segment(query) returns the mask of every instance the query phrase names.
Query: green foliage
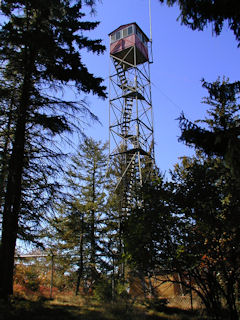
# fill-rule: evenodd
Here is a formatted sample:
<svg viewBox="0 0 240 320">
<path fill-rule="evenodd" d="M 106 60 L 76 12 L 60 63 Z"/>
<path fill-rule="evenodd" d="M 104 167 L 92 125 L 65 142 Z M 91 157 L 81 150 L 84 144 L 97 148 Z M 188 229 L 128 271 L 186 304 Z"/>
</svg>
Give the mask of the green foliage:
<svg viewBox="0 0 240 320">
<path fill-rule="evenodd" d="M 79 146 L 78 151 L 72 158 L 65 175 L 66 187 L 65 198 L 60 201 L 56 201 L 57 217 L 50 221 L 51 223 L 50 227 L 53 231 L 54 237 L 52 240 L 53 244 L 60 255 L 69 255 L 68 261 L 62 259 L 62 266 L 64 271 L 74 275 L 73 277 L 76 284 L 76 293 L 78 292 L 80 284 L 83 286 L 85 281 L 90 282 L 90 287 L 92 287 L 92 283 L 99 277 L 98 270 L 104 270 L 106 263 L 103 258 L 104 254 L 103 242 L 104 244 L 104 234 L 102 231 L 102 224 L 99 223 L 103 215 L 105 202 L 105 194 L 103 191 L 103 187 L 107 161 L 105 152 L 107 144 L 103 144 L 90 138 L 86 138 Z M 77 272 L 72 271 L 77 269 Z"/>
<path fill-rule="evenodd" d="M 202 156 L 182 161 L 182 166 L 177 165 L 173 174 L 173 180 L 175 184 L 173 200 L 175 204 L 175 212 L 179 214 L 182 220 L 182 235 L 180 238 L 180 245 L 175 255 L 173 254 L 175 266 L 175 270 L 184 275 L 187 269 L 190 278 L 197 286 L 193 285 L 193 290 L 196 291 L 204 303 L 209 313 L 216 317 L 220 315 L 225 305 L 227 306 L 228 312 L 236 317 L 236 305 L 235 288 L 239 280 L 239 253 L 236 246 L 238 241 L 239 227 L 239 194 L 229 171 L 223 164 L 221 159 L 206 159 Z M 184 285 L 188 286 L 187 279 Z"/>
<path fill-rule="evenodd" d="M 211 118 L 200 121 L 205 124 L 209 128 L 202 128 L 190 122 L 182 115 L 180 118 L 180 127 L 182 132 L 180 140 L 191 146 L 200 149 L 208 155 L 212 156 L 214 155 L 219 156 L 224 158 L 225 164 L 236 178 L 236 184 L 240 174 L 239 170 L 240 166 L 239 160 L 240 156 L 240 142 L 239 138 L 240 134 L 239 121 L 239 113 L 240 107 L 239 103 L 240 86 L 240 82 L 230 83 L 224 79 L 222 82 L 218 79 L 217 81 L 211 84 L 203 81 L 203 87 L 208 90 L 209 96 L 204 99 L 203 102 L 211 107 L 208 112 L 209 117 Z"/>
<path fill-rule="evenodd" d="M 100 279 L 94 285 L 94 296 L 98 301 L 119 303 L 124 305 L 125 308 L 130 308 L 132 301 L 127 289 L 127 283 L 120 279 L 113 279 L 105 277 L 104 277 Z"/>
<path fill-rule="evenodd" d="M 234 0 L 227 0 L 223 1 L 209 0 L 159 0 L 163 3 L 166 2 L 168 6 L 173 6 L 174 4 L 178 4 L 181 12 L 179 18 L 182 24 L 189 26 L 192 30 L 202 30 L 206 27 L 211 23 L 214 26 L 213 31 L 216 35 L 219 35 L 223 29 L 224 23 L 228 23 L 228 27 L 234 34 L 239 46 L 240 46 L 240 26 L 239 22 L 240 6 L 239 2 Z"/>
<path fill-rule="evenodd" d="M 21 285 L 34 292 L 39 290 L 40 282 L 39 276 L 37 271 L 38 271 L 36 267 L 29 265 L 20 265 L 22 266 L 18 266 L 17 275 L 15 275 L 15 279 L 16 283 Z"/>
<path fill-rule="evenodd" d="M 132 266 L 131 268 L 136 271 L 147 273 L 152 271 L 160 265 L 164 268 L 165 262 L 171 259 L 171 255 L 168 252 L 168 245 L 173 245 L 172 240 L 178 233 L 176 222 L 176 217 L 172 216 L 168 206 L 167 207 L 165 202 L 169 200 L 169 191 L 167 185 L 166 186 L 161 177 L 159 181 L 155 181 L 144 185 L 142 189 L 138 191 L 138 196 L 141 194 L 142 203 L 134 209 L 131 215 L 127 219 L 124 224 L 124 231 L 125 255 L 128 261 Z"/>
<path fill-rule="evenodd" d="M 94 297 L 99 301 L 105 302 L 109 302 L 112 301 L 113 298 L 112 293 L 113 295 L 113 290 L 112 283 L 111 279 L 103 278 L 101 280 L 100 278 L 94 286 Z"/>
<path fill-rule="evenodd" d="M 64 1 L 60 0 L 46 1 L 16 1 L 2 0 L 1 5 L 1 10 L 3 17 L 0 29 L 0 57 L 2 64 L 0 79 L 1 102 L 4 106 L 4 112 L 0 114 L 0 123 L 6 120 L 11 126 L 4 128 L 4 143 L 1 147 L 1 157 L 4 150 L 9 153 L 1 166 L 1 182 L 4 188 L 0 195 L 3 210 L 1 254 L 1 269 L 4 275 L 0 281 L 0 295 L 9 295 L 12 291 L 13 266 L 15 245 L 17 237 L 33 242 L 36 234 L 39 229 L 39 222 L 44 220 L 46 216 L 43 212 L 51 203 L 54 196 L 54 191 L 59 185 L 54 181 L 53 176 L 59 168 L 58 162 L 62 153 L 57 146 L 59 135 L 68 134 L 81 127 L 81 122 L 77 117 L 83 113 L 95 118 L 83 101 L 72 101 L 61 98 L 69 84 L 74 88 L 77 95 L 91 92 L 101 97 L 106 97 L 105 88 L 102 84 L 102 79 L 91 74 L 81 60 L 81 49 L 86 49 L 92 53 L 101 54 L 105 49 L 100 40 L 92 40 L 84 35 L 85 32 L 97 28 L 98 22 L 83 21 L 84 16 L 82 3 L 93 5 L 95 1 Z"/>
<path fill-rule="evenodd" d="M 169 302 L 167 298 L 155 298 L 151 299 L 146 299 L 145 303 L 147 307 L 147 308 L 158 311 L 165 311 L 163 310 L 167 308 L 166 307 Z"/>
<path fill-rule="evenodd" d="M 116 294 L 116 298 L 123 301 L 129 301 L 130 303 L 131 297 L 130 295 L 129 295 L 127 287 L 129 285 L 125 281 L 120 279 L 121 280 L 115 281 L 115 288 Z"/>
<path fill-rule="evenodd" d="M 202 128 L 190 123 L 185 118 L 181 119 L 182 139 L 196 148 L 196 154 L 192 157 L 183 157 L 171 173 L 172 180 L 166 184 L 157 182 L 155 186 L 150 184 L 143 187 L 142 204 L 137 207 L 126 223 L 126 254 L 132 265 L 132 269 L 141 273 L 149 274 L 155 272 L 179 274 L 181 284 L 188 290 L 192 290 L 200 297 L 206 308 L 209 315 L 217 319 L 221 318 L 224 309 L 227 309 L 228 316 L 238 320 L 237 301 L 236 292 L 240 278 L 239 241 L 240 227 L 239 168 L 238 162 L 239 142 L 238 138 L 239 106 L 237 102 L 239 91 L 239 85 L 218 81 L 212 84 L 204 83 L 209 92 L 209 97 L 204 100 L 211 107 L 208 111 L 209 117 L 201 121 L 210 129 Z M 234 157 L 226 158 L 229 153 Z"/>
</svg>

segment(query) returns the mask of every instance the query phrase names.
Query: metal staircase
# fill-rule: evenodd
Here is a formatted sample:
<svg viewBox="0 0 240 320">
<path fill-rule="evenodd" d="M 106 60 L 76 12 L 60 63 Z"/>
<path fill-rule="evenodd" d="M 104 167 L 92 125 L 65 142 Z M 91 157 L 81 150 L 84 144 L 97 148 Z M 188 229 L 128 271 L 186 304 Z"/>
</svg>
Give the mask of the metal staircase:
<svg viewBox="0 0 240 320">
<path fill-rule="evenodd" d="M 118 119 L 118 134 L 121 139 L 121 144 L 119 144 L 119 153 L 121 156 L 123 167 L 122 175 L 118 181 L 116 188 L 118 188 L 121 184 L 123 192 L 120 202 L 121 200 L 122 213 L 127 215 L 133 205 L 134 194 L 136 187 L 141 185 L 143 180 L 143 170 L 146 177 L 146 171 L 152 171 L 153 161 L 151 155 L 153 149 L 148 150 L 148 146 L 143 139 L 142 132 L 147 129 L 147 139 L 152 136 L 152 132 L 153 132 L 151 124 L 147 126 L 143 122 L 139 120 L 139 115 L 146 113 L 146 110 L 150 110 L 147 100 L 150 96 L 149 92 L 146 100 L 146 87 L 150 82 L 146 85 L 142 78 L 142 73 L 138 73 L 137 76 L 125 62 L 117 57 L 112 56 L 112 59 L 115 70 L 113 78 L 117 97 L 114 101 L 118 100 L 122 102 L 120 103 L 118 109 L 121 115 Z M 149 115 L 144 118 L 147 125 L 149 119 L 152 117 Z M 144 105 L 146 109 L 142 109 L 139 114 L 139 105 Z M 144 129 L 139 133 L 139 125 L 144 126 Z"/>
<path fill-rule="evenodd" d="M 123 155 L 123 159 L 125 170 L 127 169 L 126 173 L 122 180 L 124 189 L 122 201 L 122 210 L 124 214 L 127 214 L 130 208 L 132 196 L 132 192 L 135 181 L 136 166 L 135 161 L 133 157 L 133 153 L 126 149 L 130 141 L 131 134 L 130 133 L 134 96 L 126 96 L 124 99 L 124 104 L 122 112 L 121 130 L 121 134 L 125 142 L 125 154 Z M 119 83 L 118 84 L 125 94 L 132 89 L 128 82 L 125 71 L 125 65 L 117 60 L 114 59 L 113 62 L 116 70 Z"/>
<path fill-rule="evenodd" d="M 129 134 L 131 118 L 132 117 L 133 99 L 132 97 L 127 97 L 129 98 L 125 98 L 125 103 L 123 113 L 123 118 L 121 130 L 122 131 L 121 133 L 124 138 L 127 138 Z"/>
<path fill-rule="evenodd" d="M 127 81 L 128 83 L 126 76 L 124 68 L 125 65 L 117 60 L 113 59 L 115 60 L 113 60 L 115 68 L 117 72 L 118 78 L 120 81 L 119 86 L 124 90 L 128 89 L 127 88 Z"/>
<path fill-rule="evenodd" d="M 135 159 L 132 158 L 132 154 L 128 154 L 127 153 L 125 162 L 128 167 L 128 169 L 123 179 L 124 183 L 124 190 L 122 202 L 122 212 L 127 215 L 130 210 L 130 209 L 132 202 L 132 195 L 136 181 L 136 164 Z"/>
</svg>

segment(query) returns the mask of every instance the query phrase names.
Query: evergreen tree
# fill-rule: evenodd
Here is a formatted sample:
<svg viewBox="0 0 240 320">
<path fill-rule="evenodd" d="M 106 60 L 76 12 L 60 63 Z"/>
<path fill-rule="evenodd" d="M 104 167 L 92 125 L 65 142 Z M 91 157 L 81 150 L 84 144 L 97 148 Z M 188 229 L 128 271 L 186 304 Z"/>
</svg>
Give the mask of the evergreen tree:
<svg viewBox="0 0 240 320">
<path fill-rule="evenodd" d="M 196 284 L 193 288 L 201 298 L 206 307 L 208 312 L 217 319 L 220 318 L 225 303 L 231 319 L 238 319 L 236 306 L 237 298 L 237 289 L 239 278 L 239 252 L 237 244 L 239 240 L 239 194 L 229 170 L 223 164 L 222 160 L 218 158 L 205 158 L 202 156 L 191 159 L 184 158 L 181 164 L 176 166 L 173 175 L 173 182 L 174 182 L 172 202 L 176 214 L 178 214 L 182 223 L 182 231 L 179 241 L 179 245 L 175 255 L 173 254 L 174 265 L 183 275 L 188 269 L 188 273 Z"/>
<path fill-rule="evenodd" d="M 203 102 L 211 106 L 211 108 L 208 112 L 211 118 L 200 121 L 205 124 L 205 129 L 199 126 L 190 122 L 182 115 L 180 118 L 180 126 L 182 133 L 180 139 L 188 145 L 200 149 L 207 154 L 211 156 L 216 155 L 224 158 L 225 164 L 231 171 L 236 180 L 236 186 L 239 186 L 238 180 L 240 176 L 240 165 L 239 161 L 240 157 L 240 142 L 239 138 L 240 134 L 240 129 L 239 125 L 240 121 L 239 106 L 240 82 L 230 83 L 223 79 L 222 83 L 219 79 L 216 82 L 212 83 L 203 82 L 203 87 L 208 90 L 209 96 L 205 98 Z"/>
<path fill-rule="evenodd" d="M 209 143 L 208 137 L 215 139 L 217 135 L 229 139 L 228 135 L 222 135 L 222 130 L 228 133 L 233 129 L 233 141 L 239 114 L 239 107 L 236 103 L 234 91 L 230 90 L 227 95 L 225 90 L 221 91 L 217 90 L 205 100 L 211 107 L 208 112 L 209 117 L 201 121 L 210 127 L 208 131 L 206 128 L 200 129 L 191 124 L 186 132 L 188 139 L 195 147 L 196 155 L 191 158 L 183 157 L 181 163 L 176 165 L 172 173 L 172 181 L 154 188 L 145 189 L 143 199 L 147 199 L 142 207 L 138 208 L 135 215 L 130 217 L 126 226 L 126 247 L 129 253 L 130 261 L 136 265 L 135 269 L 141 269 L 147 272 L 164 268 L 172 273 L 179 273 L 181 278 L 180 283 L 189 290 L 194 290 L 200 297 L 210 316 L 220 320 L 225 305 L 230 319 L 238 319 L 239 315 L 237 310 L 238 290 L 240 264 L 239 255 L 239 203 L 239 183 L 237 177 L 232 172 L 232 166 L 228 168 L 220 151 L 226 147 L 223 141 L 216 139 L 216 143 Z M 205 147 L 209 147 L 211 156 L 204 154 Z M 134 249 L 135 238 L 140 245 L 138 250 Z M 142 257 L 148 257 L 149 265 Z M 231 149 L 235 146 L 230 144 Z M 152 230 L 148 234 L 147 230 Z"/>
<path fill-rule="evenodd" d="M 142 191 L 144 201 L 142 207 L 137 207 L 125 222 L 124 235 L 126 255 L 133 274 L 143 279 L 148 275 L 161 274 L 169 275 L 180 274 L 179 279 L 175 280 L 169 279 L 169 281 L 180 283 L 185 288 L 185 292 L 194 291 L 201 299 L 209 315 L 215 319 L 221 319 L 224 309 L 228 309 L 226 318 L 237 320 L 239 316 L 237 311 L 238 289 L 240 264 L 238 244 L 239 240 L 239 196 L 229 170 L 223 164 L 221 159 L 211 159 L 199 154 L 192 158 L 183 157 L 182 162 L 176 165 L 172 175 L 172 181 L 167 183 L 158 183 L 144 187 Z"/>
<path fill-rule="evenodd" d="M 103 259 L 104 253 L 103 247 L 104 241 L 104 237 L 101 220 L 104 218 L 105 206 L 105 194 L 103 189 L 105 182 L 105 178 L 107 166 L 106 145 L 96 141 L 90 138 L 86 138 L 83 143 L 79 146 L 78 151 L 73 157 L 66 175 L 67 187 L 67 192 L 69 196 L 65 203 L 59 205 L 59 216 L 56 221 L 57 239 L 61 249 L 62 253 L 66 252 L 73 256 L 72 263 L 76 265 L 76 259 L 78 259 L 77 266 L 78 264 L 76 292 L 78 292 L 81 280 L 85 279 L 89 281 L 91 288 L 98 277 L 99 270 L 106 264 Z"/>
<path fill-rule="evenodd" d="M 82 1 L 74 1 L 56 0 L 50 1 L 17 1 L 3 0 L 0 5 L 4 17 L 0 32 L 0 58 L 2 62 L 1 78 L 7 87 L 9 83 L 15 83 L 14 100 L 15 111 L 14 116 L 14 126 L 12 134 L 12 146 L 8 164 L 3 214 L 1 248 L 0 253 L 1 263 L 0 296 L 5 297 L 12 293 L 12 284 L 14 257 L 14 252 L 21 213 L 24 168 L 26 163 L 27 143 L 31 147 L 31 129 L 40 132 L 39 141 L 51 142 L 47 138 L 64 132 L 71 131 L 72 127 L 67 116 L 71 111 L 79 112 L 87 110 L 83 104 L 58 98 L 56 92 L 64 90 L 68 84 L 74 85 L 78 93 L 83 92 L 87 93 L 91 92 L 105 98 L 104 88 L 101 84 L 102 79 L 92 76 L 82 62 L 79 50 L 86 48 L 92 52 L 101 53 L 104 49 L 100 40 L 90 40 L 83 35 L 84 30 L 93 30 L 99 23 L 83 21 Z M 54 97 L 50 96 L 51 90 L 55 91 Z M 10 111 L 10 103 L 7 110 Z"/>
<path fill-rule="evenodd" d="M 124 238 L 126 253 L 131 269 L 143 277 L 149 274 L 153 275 L 156 270 L 162 270 L 163 272 L 168 269 L 166 261 L 172 257 L 167 253 L 171 247 L 173 237 L 176 237 L 177 229 L 177 218 L 173 216 L 169 204 L 169 198 L 171 193 L 168 189 L 168 184 L 163 181 L 163 176 L 153 181 L 145 183 L 142 188 L 138 190 L 138 199 L 140 195 L 142 200 L 141 204 L 132 209 L 132 213 L 126 220 L 124 224 Z"/>
<path fill-rule="evenodd" d="M 199 1 L 191 0 L 159 0 L 163 3 L 166 2 L 168 6 L 172 6 L 178 4 L 181 12 L 180 17 L 182 24 L 186 25 L 195 30 L 203 30 L 208 24 L 212 23 L 214 27 L 213 31 L 216 35 L 220 34 L 223 28 L 224 22 L 228 22 L 228 27 L 232 30 L 238 43 L 238 46 L 240 46 L 240 5 L 238 1 L 232 0 L 197 0 Z"/>
<path fill-rule="evenodd" d="M 0 154 L 0 183 L 1 187 L 0 192 L 0 212 L 2 217 L 3 206 L 4 200 L 5 189 L 6 185 L 7 171 L 9 157 L 9 153 L 11 145 L 11 131 L 13 119 L 13 115 L 14 111 L 13 108 L 13 104 L 9 101 L 8 97 L 12 97 L 11 96 L 10 92 L 4 88 L 0 88 L 1 93 L 0 95 L 2 98 L 1 102 L 0 117 Z M 6 97 L 6 90 L 8 95 Z M 9 111 L 8 109 L 9 106 Z"/>
<path fill-rule="evenodd" d="M 137 219 L 135 214 L 141 206 L 144 201 L 144 190 L 151 186 L 151 184 L 155 185 L 155 180 L 157 177 L 157 170 L 150 156 L 144 156 L 141 160 L 141 168 L 137 167 L 140 165 L 135 159 L 129 169 L 128 167 L 128 172 L 125 172 L 126 168 L 126 155 L 121 153 L 121 147 L 120 149 L 119 155 L 114 157 L 114 158 L 109 169 L 109 174 L 111 177 L 111 183 L 109 187 L 108 214 L 109 220 L 107 228 L 109 242 L 109 248 L 110 258 L 114 259 L 115 277 L 116 278 L 124 282 L 128 273 L 124 271 L 128 269 L 126 258 L 125 249 L 125 239 L 126 233 L 124 230 L 125 226 L 125 222 L 129 220 L 128 217 L 133 215 Z M 133 218 L 133 226 L 135 222 Z"/>
</svg>

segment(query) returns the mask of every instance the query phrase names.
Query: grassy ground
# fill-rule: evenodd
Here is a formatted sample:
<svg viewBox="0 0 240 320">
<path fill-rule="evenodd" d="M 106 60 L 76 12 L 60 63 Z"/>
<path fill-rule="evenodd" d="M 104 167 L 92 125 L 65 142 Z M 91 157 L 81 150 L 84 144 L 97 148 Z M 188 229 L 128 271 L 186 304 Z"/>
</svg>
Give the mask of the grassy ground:
<svg viewBox="0 0 240 320">
<path fill-rule="evenodd" d="M 165 307 L 160 310 L 155 310 L 147 307 L 142 304 L 130 304 L 128 301 L 111 304 L 113 303 L 100 303 L 93 299 L 83 299 L 71 297 L 62 297 L 56 300 L 44 300 L 32 301 L 28 299 L 14 298 L 7 305 L 0 301 L 0 320 L 199 320 L 203 320 L 203 316 L 198 316 L 190 311 L 172 307 Z"/>
</svg>

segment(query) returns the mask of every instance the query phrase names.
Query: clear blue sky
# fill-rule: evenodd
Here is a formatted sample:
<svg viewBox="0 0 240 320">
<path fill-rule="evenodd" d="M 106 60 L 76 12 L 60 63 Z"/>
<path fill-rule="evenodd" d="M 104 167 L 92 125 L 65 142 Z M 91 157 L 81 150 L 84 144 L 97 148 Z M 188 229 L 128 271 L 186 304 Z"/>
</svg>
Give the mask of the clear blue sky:
<svg viewBox="0 0 240 320">
<path fill-rule="evenodd" d="M 191 121 L 205 117 L 206 107 L 200 102 L 207 93 L 201 86 L 201 79 L 211 82 L 224 75 L 232 81 L 240 80 L 240 70 L 239 65 L 240 51 L 232 33 L 226 27 L 222 34 L 218 37 L 212 35 L 211 26 L 203 32 L 194 31 L 182 25 L 176 20 L 179 14 L 178 7 L 169 8 L 165 5 L 161 5 L 158 0 L 151 0 L 152 10 L 153 54 L 154 62 L 151 66 L 151 73 L 154 119 L 156 163 L 162 172 L 168 172 L 178 160 L 178 157 L 191 154 L 191 150 L 177 141 L 180 134 L 177 120 L 182 110 Z M 107 49 L 103 56 L 94 56 L 84 52 L 83 59 L 92 73 L 105 79 L 105 85 L 108 86 L 109 68 L 109 41 L 108 34 L 121 25 L 132 22 L 136 22 L 148 36 L 149 34 L 149 23 L 148 0 L 103 0 L 97 6 L 97 11 L 94 19 L 101 21 L 97 29 L 88 35 L 92 38 L 101 38 Z M 108 100 L 104 101 L 89 95 L 88 101 L 91 105 L 91 109 L 99 118 L 103 125 L 94 124 L 86 130 L 86 133 L 96 139 L 108 140 L 108 111 L 109 107 Z"/>
</svg>

